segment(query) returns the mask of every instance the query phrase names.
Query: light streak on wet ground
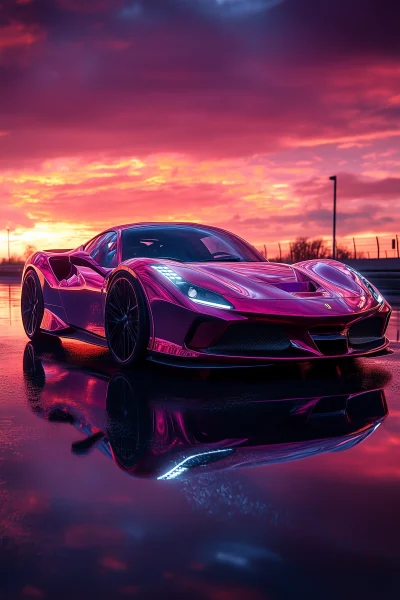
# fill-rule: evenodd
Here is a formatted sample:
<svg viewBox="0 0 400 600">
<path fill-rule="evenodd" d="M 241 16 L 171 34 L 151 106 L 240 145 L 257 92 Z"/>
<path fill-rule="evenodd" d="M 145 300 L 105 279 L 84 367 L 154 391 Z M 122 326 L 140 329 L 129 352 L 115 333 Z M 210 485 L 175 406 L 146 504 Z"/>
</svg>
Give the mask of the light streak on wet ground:
<svg viewBox="0 0 400 600">
<path fill-rule="evenodd" d="M 397 598 L 400 581 L 400 456 L 399 345 L 400 311 L 395 311 L 388 331 L 395 354 L 335 366 L 286 368 L 251 373 L 195 376 L 148 368 L 128 376 L 119 374 L 103 351 L 72 342 L 50 348 L 27 345 L 19 317 L 19 285 L 0 284 L 0 566 L 0 599 L 23 598 L 152 598 L 269 599 Z"/>
</svg>

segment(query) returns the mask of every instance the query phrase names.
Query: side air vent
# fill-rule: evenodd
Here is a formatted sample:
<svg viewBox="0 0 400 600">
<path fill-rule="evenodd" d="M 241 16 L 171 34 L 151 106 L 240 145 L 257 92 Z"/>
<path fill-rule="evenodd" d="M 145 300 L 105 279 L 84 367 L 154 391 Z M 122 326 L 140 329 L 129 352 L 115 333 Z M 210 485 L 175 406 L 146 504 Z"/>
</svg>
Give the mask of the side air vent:
<svg viewBox="0 0 400 600">
<path fill-rule="evenodd" d="M 68 256 L 61 256 L 57 257 L 52 257 L 48 260 L 56 277 L 60 281 L 66 279 L 72 275 L 73 269 Z"/>
</svg>

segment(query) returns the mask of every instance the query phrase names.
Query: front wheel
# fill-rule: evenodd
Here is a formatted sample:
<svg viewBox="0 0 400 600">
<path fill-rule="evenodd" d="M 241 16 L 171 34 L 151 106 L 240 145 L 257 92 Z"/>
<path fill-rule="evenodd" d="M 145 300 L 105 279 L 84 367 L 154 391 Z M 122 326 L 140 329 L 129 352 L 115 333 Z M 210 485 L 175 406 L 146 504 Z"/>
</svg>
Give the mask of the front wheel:
<svg viewBox="0 0 400 600">
<path fill-rule="evenodd" d="M 146 300 L 140 283 L 129 273 L 121 272 L 112 281 L 107 296 L 105 310 L 105 332 L 110 353 L 115 362 L 123 367 L 130 367 L 144 359 L 149 340 L 149 320 Z"/>
</svg>

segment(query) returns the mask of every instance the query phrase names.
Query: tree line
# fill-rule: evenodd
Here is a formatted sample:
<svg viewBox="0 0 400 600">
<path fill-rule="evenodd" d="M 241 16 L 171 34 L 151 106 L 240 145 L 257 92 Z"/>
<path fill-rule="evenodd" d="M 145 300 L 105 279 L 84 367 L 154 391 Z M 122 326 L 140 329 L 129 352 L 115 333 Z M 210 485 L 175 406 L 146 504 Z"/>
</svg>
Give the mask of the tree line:
<svg viewBox="0 0 400 600">
<path fill-rule="evenodd" d="M 328 247 L 322 238 L 311 239 L 307 237 L 299 237 L 289 244 L 290 251 L 286 255 L 282 255 L 282 262 L 297 262 L 314 259 L 323 258 L 332 258 L 332 253 L 331 248 Z M 346 260 L 352 258 L 352 252 L 345 246 L 338 244 L 336 247 L 336 258 L 339 260 Z"/>
</svg>

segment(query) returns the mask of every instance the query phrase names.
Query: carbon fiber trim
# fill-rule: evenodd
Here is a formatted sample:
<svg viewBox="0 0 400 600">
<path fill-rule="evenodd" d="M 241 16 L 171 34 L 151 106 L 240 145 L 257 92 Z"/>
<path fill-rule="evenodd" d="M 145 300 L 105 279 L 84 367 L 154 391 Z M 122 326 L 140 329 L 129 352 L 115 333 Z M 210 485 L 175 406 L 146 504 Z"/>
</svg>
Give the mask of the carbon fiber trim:
<svg viewBox="0 0 400 600">
<path fill-rule="evenodd" d="M 354 346 L 366 344 L 377 341 L 383 338 L 384 332 L 383 334 L 384 323 L 383 319 L 379 317 L 371 317 L 355 322 L 349 329 L 349 341 L 350 345 Z"/>
<path fill-rule="evenodd" d="M 251 356 L 257 353 L 261 354 L 280 353 L 290 349 L 291 345 L 289 337 L 283 327 L 268 323 L 262 323 L 253 322 L 249 323 L 240 323 L 229 326 L 222 334 L 217 342 L 206 350 L 208 352 L 218 354 Z"/>
</svg>

